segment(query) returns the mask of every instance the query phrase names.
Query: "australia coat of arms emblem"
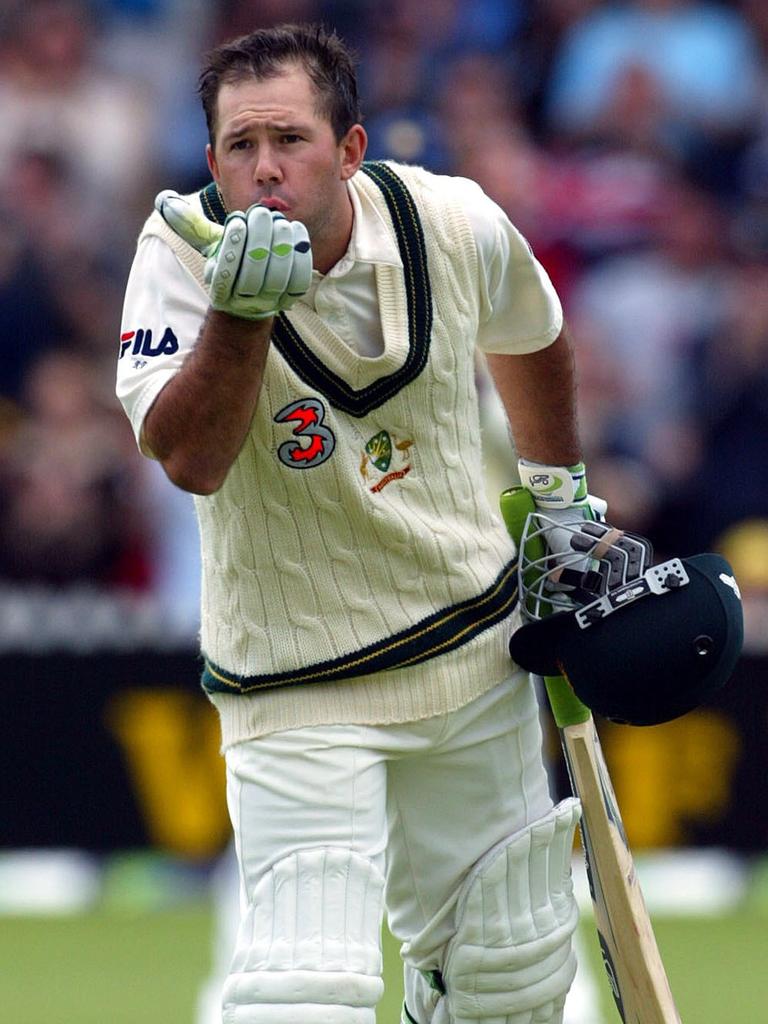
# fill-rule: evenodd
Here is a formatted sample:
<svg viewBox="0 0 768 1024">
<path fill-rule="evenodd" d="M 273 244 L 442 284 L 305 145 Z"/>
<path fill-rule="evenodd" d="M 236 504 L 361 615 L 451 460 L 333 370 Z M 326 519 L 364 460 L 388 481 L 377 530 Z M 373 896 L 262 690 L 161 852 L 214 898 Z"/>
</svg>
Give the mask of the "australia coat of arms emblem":
<svg viewBox="0 0 768 1024">
<path fill-rule="evenodd" d="M 414 443 L 412 439 L 398 439 L 385 430 L 381 430 L 367 441 L 361 454 L 360 473 L 373 493 L 377 493 L 390 483 L 403 478 L 411 471 L 412 465 L 410 450 Z"/>
</svg>

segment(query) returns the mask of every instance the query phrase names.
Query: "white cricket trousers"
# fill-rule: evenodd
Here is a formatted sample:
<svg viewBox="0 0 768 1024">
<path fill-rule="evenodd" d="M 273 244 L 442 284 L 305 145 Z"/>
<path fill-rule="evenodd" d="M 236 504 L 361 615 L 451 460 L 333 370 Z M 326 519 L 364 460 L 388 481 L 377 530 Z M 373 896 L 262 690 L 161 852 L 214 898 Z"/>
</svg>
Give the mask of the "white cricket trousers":
<svg viewBox="0 0 768 1024">
<path fill-rule="evenodd" d="M 469 870 L 491 847 L 548 812 L 552 805 L 542 754 L 542 738 L 535 693 L 527 673 L 520 672 L 455 712 L 407 724 L 316 726 L 278 732 L 233 746 L 226 751 L 228 805 L 233 825 L 240 870 L 241 922 L 231 976 L 273 962 L 288 974 L 302 956 L 295 984 L 313 986 L 304 969 L 314 942 L 319 951 L 337 942 L 345 903 L 366 904 L 359 912 L 368 919 L 342 940 L 345 948 L 374 934 L 379 965 L 378 935 L 383 908 L 381 889 L 370 880 L 385 880 L 383 896 L 390 931 L 404 946 L 406 994 L 424 980 L 419 972 L 440 969 L 444 947 L 453 934 L 456 893 Z M 339 872 L 320 878 L 327 865 L 325 854 L 352 856 L 352 866 L 341 864 L 340 874 L 362 883 L 334 894 Z M 287 1020 L 284 1007 L 272 1017 L 266 1005 L 257 1011 L 225 1010 L 224 1021 L 238 1022 Z M 269 1001 L 270 978 L 260 975 L 253 999 Z M 320 1015 L 316 1020 L 369 1021 L 371 1009 L 368 1016 Z M 248 1002 L 248 984 L 235 982 L 236 1002 Z M 287 903 L 274 895 L 293 885 L 296 890 Z M 349 1002 L 362 999 L 351 982 Z M 370 957 L 359 970 L 371 970 Z"/>
</svg>

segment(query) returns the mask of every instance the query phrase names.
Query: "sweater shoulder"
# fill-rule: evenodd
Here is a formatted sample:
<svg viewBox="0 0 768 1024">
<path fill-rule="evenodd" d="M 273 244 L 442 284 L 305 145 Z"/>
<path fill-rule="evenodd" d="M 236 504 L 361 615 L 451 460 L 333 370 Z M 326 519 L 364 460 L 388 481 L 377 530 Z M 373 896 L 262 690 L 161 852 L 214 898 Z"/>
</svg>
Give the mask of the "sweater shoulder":
<svg viewBox="0 0 768 1024">
<path fill-rule="evenodd" d="M 143 224 L 139 234 L 139 241 L 148 236 L 157 236 L 165 239 L 169 229 L 159 212 L 153 209 Z M 200 200 L 200 195 L 198 191 L 181 196 L 185 201 L 202 213 L 204 213 Z"/>
<path fill-rule="evenodd" d="M 457 251 L 462 251 L 473 265 L 477 259 L 476 243 L 471 224 L 466 212 L 466 205 L 482 193 L 479 186 L 469 179 L 435 173 L 419 165 L 402 164 L 392 161 L 382 161 L 388 168 L 401 179 L 413 198 L 420 216 L 424 220 L 428 235 L 447 253 L 455 255 Z"/>
<path fill-rule="evenodd" d="M 194 247 L 184 240 L 171 229 L 158 212 L 154 210 L 145 221 L 138 238 L 138 245 L 147 238 L 156 237 L 162 240 L 173 252 L 179 261 L 193 277 L 201 287 L 205 289 L 204 276 L 205 259 Z M 191 193 L 183 197 L 187 202 L 196 207 L 203 213 L 199 193 Z"/>
</svg>

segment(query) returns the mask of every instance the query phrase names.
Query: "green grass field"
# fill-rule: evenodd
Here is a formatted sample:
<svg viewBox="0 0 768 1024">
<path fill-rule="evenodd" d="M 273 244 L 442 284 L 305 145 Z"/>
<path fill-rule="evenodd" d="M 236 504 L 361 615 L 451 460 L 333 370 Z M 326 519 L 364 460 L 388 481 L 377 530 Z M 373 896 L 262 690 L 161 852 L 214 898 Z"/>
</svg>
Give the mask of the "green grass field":
<svg viewBox="0 0 768 1024">
<path fill-rule="evenodd" d="M 118 910 L 62 917 L 0 917 L 0 1002 L 2 1020 L 15 1024 L 142 1024 L 193 1024 L 196 990 L 208 967 L 211 918 L 207 904 L 197 903 L 170 910 L 136 913 Z M 768 915 L 757 906 L 720 917 L 658 918 L 654 925 L 684 1024 L 761 1024 L 768 1021 Z M 387 992 L 378 1012 L 378 1024 L 395 1024 L 399 1021 L 400 971 L 395 944 L 389 939 L 385 948 Z M 606 999 L 606 1024 L 619 1022 L 601 974 L 600 983 Z M 583 924 L 590 954 L 599 955 L 587 920 Z"/>
</svg>

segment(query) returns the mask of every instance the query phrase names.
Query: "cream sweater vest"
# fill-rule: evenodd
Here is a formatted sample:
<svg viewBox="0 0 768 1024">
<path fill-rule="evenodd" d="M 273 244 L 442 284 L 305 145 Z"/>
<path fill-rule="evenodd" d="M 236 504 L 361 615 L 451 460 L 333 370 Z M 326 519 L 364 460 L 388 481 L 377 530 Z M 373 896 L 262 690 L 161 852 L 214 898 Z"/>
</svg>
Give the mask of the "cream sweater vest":
<svg viewBox="0 0 768 1024">
<path fill-rule="evenodd" d="M 301 301 L 276 321 L 263 387 L 249 437 L 218 493 L 196 500 L 202 543 L 203 577 L 201 645 L 205 659 L 204 686 L 221 714 L 224 746 L 272 731 L 314 724 L 400 722 L 438 715 L 461 706 L 507 677 L 512 668 L 506 648 L 516 596 L 512 544 L 485 497 L 474 373 L 478 304 L 477 256 L 471 229 L 461 209 L 433 196 L 428 171 L 398 165 L 372 164 L 353 178 L 352 187 L 367 193 L 395 234 L 406 269 L 377 265 L 376 278 L 385 349 L 376 359 L 358 357 Z M 144 232 L 162 236 L 202 286 L 203 259 L 153 215 Z"/>
</svg>

